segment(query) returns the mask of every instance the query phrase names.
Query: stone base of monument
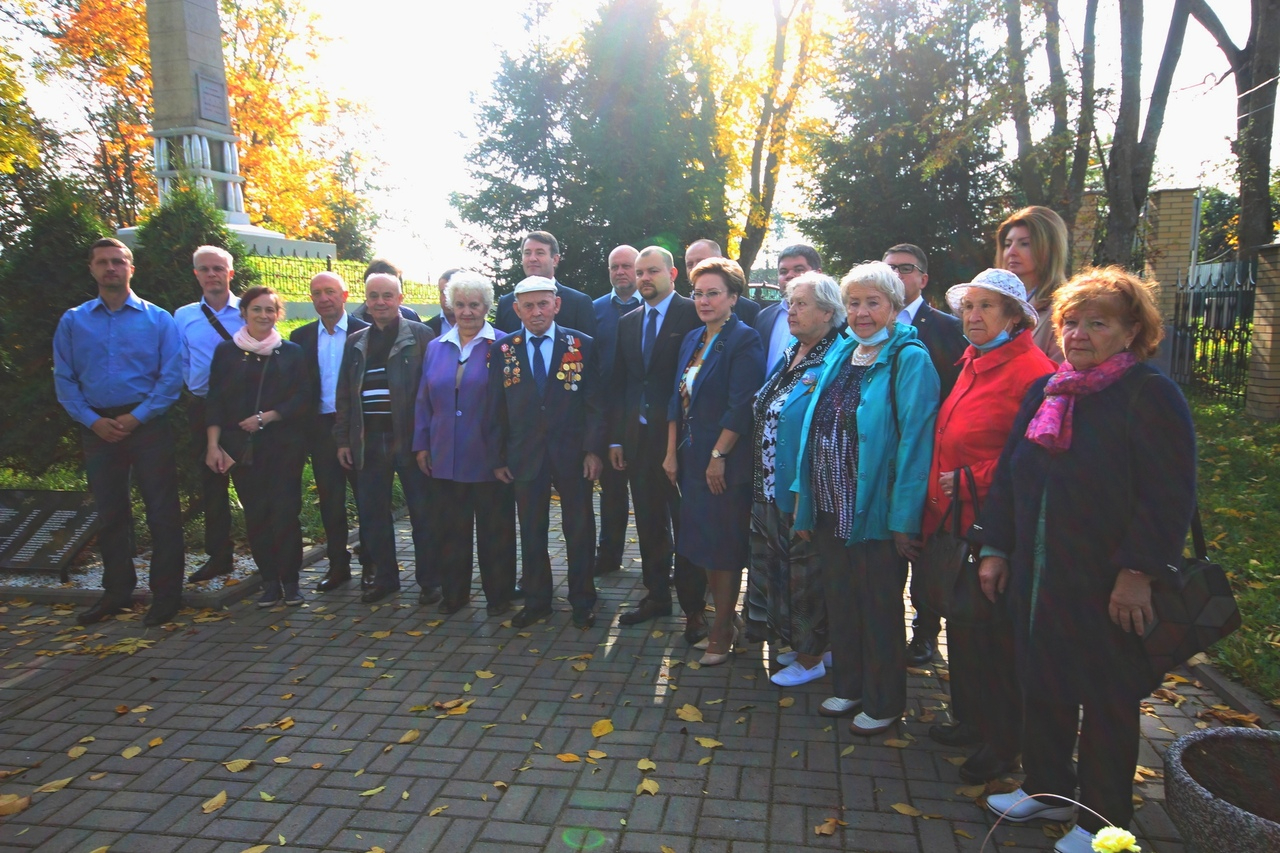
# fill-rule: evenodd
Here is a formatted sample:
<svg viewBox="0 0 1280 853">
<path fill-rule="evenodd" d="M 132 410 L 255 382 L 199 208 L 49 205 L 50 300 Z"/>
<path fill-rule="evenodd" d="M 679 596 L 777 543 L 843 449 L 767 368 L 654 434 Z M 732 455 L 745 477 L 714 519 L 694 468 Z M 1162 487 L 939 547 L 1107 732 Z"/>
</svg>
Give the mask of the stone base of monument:
<svg viewBox="0 0 1280 853">
<path fill-rule="evenodd" d="M 1164 754 L 1166 810 L 1182 835 L 1188 853 L 1273 853 L 1280 850 L 1280 732 L 1239 728 L 1217 728 L 1195 731 L 1176 740 Z"/>
</svg>

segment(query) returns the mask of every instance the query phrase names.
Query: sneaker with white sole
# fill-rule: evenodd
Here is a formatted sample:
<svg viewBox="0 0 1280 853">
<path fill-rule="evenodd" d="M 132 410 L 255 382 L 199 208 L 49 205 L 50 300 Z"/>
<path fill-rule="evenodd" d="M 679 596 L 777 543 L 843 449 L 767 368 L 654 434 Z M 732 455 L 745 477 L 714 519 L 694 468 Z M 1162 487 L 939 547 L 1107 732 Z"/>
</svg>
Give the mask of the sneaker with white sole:
<svg viewBox="0 0 1280 853">
<path fill-rule="evenodd" d="M 1054 849 L 1055 853 L 1094 853 L 1093 843 L 1094 835 L 1077 825 L 1065 835 L 1055 843 Z"/>
<path fill-rule="evenodd" d="M 284 584 L 283 589 L 283 599 L 285 604 L 291 606 L 297 606 L 305 603 L 305 598 L 300 591 L 298 584 Z"/>
<path fill-rule="evenodd" d="M 863 736 L 871 736 L 879 734 L 887 730 L 899 721 L 901 714 L 882 719 L 874 718 L 862 711 L 854 718 L 849 727 L 851 733 Z"/>
<path fill-rule="evenodd" d="M 773 674 L 770 679 L 774 684 L 786 687 L 797 686 L 817 680 L 826 675 L 826 668 L 821 659 L 813 668 L 807 668 L 797 661 L 792 663 L 783 669 Z"/>
<path fill-rule="evenodd" d="M 280 605 L 282 598 L 280 586 L 270 587 L 264 585 L 260 596 L 256 604 L 260 608 L 268 608 Z"/>
<path fill-rule="evenodd" d="M 775 661 L 782 666 L 788 666 L 795 662 L 798 657 L 798 653 L 792 649 L 787 651 L 782 652 L 775 656 Z M 822 657 L 822 662 L 829 668 L 832 664 L 832 657 L 829 649 Z"/>
<path fill-rule="evenodd" d="M 1014 823 L 1023 823 L 1033 820 L 1044 820 L 1056 822 L 1065 822 L 1073 819 L 1075 812 L 1074 806 L 1061 800 L 1041 801 L 1028 796 L 1021 787 L 1010 793 L 991 794 L 987 799 L 987 807 L 991 812 L 1007 821 Z"/>
<path fill-rule="evenodd" d="M 818 710 L 819 715 L 829 717 L 836 717 L 848 715 L 859 709 L 861 705 L 861 699 L 846 699 L 838 697 L 830 697 L 821 703 Z"/>
</svg>

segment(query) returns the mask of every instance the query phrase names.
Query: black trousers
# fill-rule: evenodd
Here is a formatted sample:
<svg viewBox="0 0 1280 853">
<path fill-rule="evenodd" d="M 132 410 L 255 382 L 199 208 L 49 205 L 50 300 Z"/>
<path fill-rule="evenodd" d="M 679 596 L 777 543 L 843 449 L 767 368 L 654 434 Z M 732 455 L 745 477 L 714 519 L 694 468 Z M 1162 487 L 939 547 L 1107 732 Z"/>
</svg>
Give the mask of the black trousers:
<svg viewBox="0 0 1280 853">
<path fill-rule="evenodd" d="M 431 478 L 437 500 L 439 527 L 439 570 L 444 603 L 464 603 L 470 596 L 473 560 L 473 525 L 482 587 L 488 605 L 497 605 L 511 600 L 516 580 L 516 536 L 514 511 L 507 511 L 508 504 L 503 498 L 506 485 L 496 481 L 471 483 Z"/>
<path fill-rule="evenodd" d="M 1012 621 L 997 619 L 965 626 L 953 621 L 948 621 L 948 656 L 953 718 L 976 726 L 984 742 L 992 746 L 1001 758 L 1011 760 L 1021 750 L 1023 709 L 1021 689 L 1016 674 Z"/>
<path fill-rule="evenodd" d="M 892 540 L 869 540 L 849 546 L 835 535 L 833 517 L 821 512 L 812 536 L 822 567 L 829 619 L 829 638 L 833 662 L 832 686 L 835 697 L 862 700 L 864 712 L 874 719 L 887 719 L 904 712 L 906 703 L 905 642 L 903 591 L 906 581 L 903 566 Z"/>
<path fill-rule="evenodd" d="M 134 560 L 135 545 L 131 497 L 131 482 L 136 481 L 145 505 L 147 523 L 153 542 L 149 581 L 154 601 L 176 601 L 180 598 L 184 565 L 184 548 L 179 499 L 174 435 L 167 416 L 162 415 L 143 424 L 120 442 L 105 442 L 89 429 L 81 429 L 87 479 L 102 526 L 97 539 L 104 566 L 104 595 L 118 602 L 125 602 L 131 597 L 137 582 Z"/>
<path fill-rule="evenodd" d="M 662 468 L 667 442 L 667 424 L 642 425 L 637 457 L 627 460 L 626 472 L 631 485 L 638 542 L 641 555 L 643 583 L 647 591 L 646 600 L 670 605 L 673 563 L 676 594 L 682 610 L 687 616 L 704 612 L 707 584 L 705 572 L 674 552 L 674 536 L 678 529 L 679 495 Z"/>
<path fill-rule="evenodd" d="M 265 589 L 298 583 L 302 556 L 302 541 L 300 520 L 301 504 L 301 475 L 304 462 L 304 448 L 300 439 L 277 435 L 274 441 L 255 447 L 252 465 L 233 465 L 230 474 L 244 510 L 247 537 Z M 288 429 L 288 427 L 273 426 L 267 429 Z"/>
<path fill-rule="evenodd" d="M 346 491 L 349 485 L 353 498 L 356 494 L 356 471 L 342 468 L 337 456 L 337 447 L 332 433 L 336 415 L 330 413 L 314 415 L 308 430 L 308 449 L 317 492 L 319 509 L 326 536 L 327 556 L 331 572 L 349 571 L 351 556 L 347 546 L 350 531 L 347 514 Z"/>
<path fill-rule="evenodd" d="M 233 555 L 233 547 L 230 534 L 232 521 L 229 494 L 229 475 L 216 473 L 205 464 L 208 445 L 205 398 L 187 394 L 188 425 L 201 479 L 202 508 L 204 519 L 204 548 L 212 561 L 230 561 Z"/>
<path fill-rule="evenodd" d="M 523 588 L 526 595 L 525 606 L 531 609 L 549 609 L 552 603 L 553 583 L 548 546 L 551 487 L 554 486 L 560 498 L 563 530 L 566 542 L 569 601 L 575 612 L 590 610 L 596 603 L 593 569 L 595 537 L 595 519 L 592 501 L 592 482 L 583 478 L 581 467 L 566 471 L 555 470 L 548 461 L 533 479 L 512 483 L 519 518 Z"/>
<path fill-rule="evenodd" d="M 1128 828 L 1133 816 L 1133 778 L 1137 764 L 1140 736 L 1139 701 L 1106 694 L 1105 674 L 1101 674 L 1098 693 L 1084 698 L 1082 718 L 1079 703 L 1070 698 L 1024 692 L 1025 722 L 1023 761 L 1026 777 L 1023 788 L 1028 794 L 1048 793 L 1071 797 L 1079 784 L 1079 801 L 1117 827 Z M 1107 825 L 1085 810 L 1079 810 L 1078 824 L 1092 834 Z M 1079 725 L 1078 765 L 1073 765 L 1072 752 L 1077 736 L 1077 721 Z"/>
<path fill-rule="evenodd" d="M 912 570 L 910 574 L 910 599 L 915 613 L 912 623 L 913 635 L 923 637 L 935 642 L 941 628 L 941 616 L 930 610 L 925 603 L 925 594 L 921 583 L 917 581 L 918 573 Z M 905 575 L 908 568 L 908 561 L 904 558 L 900 558 L 901 564 L 901 570 Z"/>
<path fill-rule="evenodd" d="M 606 454 L 600 480 L 600 527 L 596 558 L 597 563 L 609 569 L 620 565 L 626 538 L 629 505 L 628 494 L 628 482 L 626 472 L 617 471 L 610 465 Z"/>
</svg>

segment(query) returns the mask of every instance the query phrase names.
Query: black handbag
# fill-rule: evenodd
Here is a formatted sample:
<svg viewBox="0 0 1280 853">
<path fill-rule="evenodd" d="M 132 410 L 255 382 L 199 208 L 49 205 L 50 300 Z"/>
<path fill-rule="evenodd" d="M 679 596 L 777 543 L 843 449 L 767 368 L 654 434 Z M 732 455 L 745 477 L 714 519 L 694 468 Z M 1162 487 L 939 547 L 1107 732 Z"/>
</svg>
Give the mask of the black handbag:
<svg viewBox="0 0 1280 853">
<path fill-rule="evenodd" d="M 1171 566 L 1170 578 L 1157 578 L 1151 583 L 1152 603 L 1155 619 L 1144 634 L 1143 641 L 1154 677 L 1163 682 L 1165 674 L 1241 627 L 1241 617 L 1229 582 L 1221 565 L 1209 561 L 1198 505 L 1192 519 L 1191 530 L 1195 553 L 1193 558 L 1183 558 L 1178 566 Z"/>
<path fill-rule="evenodd" d="M 219 438 L 219 446 L 231 459 L 234 465 L 245 466 L 251 466 L 253 462 L 255 439 L 257 432 L 251 433 L 238 428 L 231 430 L 223 428 Z M 265 375 L 272 359 L 268 357 L 264 362 L 260 376 L 254 407 L 254 412 L 261 414 L 260 406 Z M 249 353 L 245 353 L 246 361 Z"/>
<path fill-rule="evenodd" d="M 994 606 L 982 593 L 979 580 L 977 555 L 961 532 L 961 501 L 953 499 L 945 512 L 937 530 L 913 565 L 913 570 L 921 573 L 925 607 L 958 624 L 986 622 L 994 615 Z M 965 466 L 956 470 L 956 490 L 967 487 L 976 515 L 979 508 L 977 488 L 971 468 Z"/>
</svg>

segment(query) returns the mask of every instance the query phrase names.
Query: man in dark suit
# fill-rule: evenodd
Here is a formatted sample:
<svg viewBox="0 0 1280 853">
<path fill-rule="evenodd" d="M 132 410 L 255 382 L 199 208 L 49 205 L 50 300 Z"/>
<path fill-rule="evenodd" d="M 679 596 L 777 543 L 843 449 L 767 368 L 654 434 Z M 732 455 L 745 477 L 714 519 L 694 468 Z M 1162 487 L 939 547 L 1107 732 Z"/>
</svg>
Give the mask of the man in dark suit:
<svg viewBox="0 0 1280 853">
<path fill-rule="evenodd" d="M 646 596 L 635 608 L 622 614 L 619 620 L 622 625 L 633 625 L 671 614 L 671 581 L 674 551 L 673 527 L 678 516 L 678 494 L 662 467 L 668 440 L 667 410 L 674 387 L 679 349 L 686 334 L 701 325 L 693 302 L 673 291 L 677 273 L 673 256 L 665 249 L 655 246 L 644 249 L 636 260 L 637 285 L 644 302 L 643 310 L 630 312 L 619 320 L 617 347 L 610 386 L 610 467 L 625 472 L 631 484 Z M 706 581 L 704 572 L 676 555 L 674 565 L 676 593 L 686 617 L 686 639 L 692 644 L 706 636 L 704 613 Z"/>
<path fill-rule="evenodd" d="M 321 517 L 326 536 L 328 567 L 326 575 L 317 585 L 318 592 L 326 592 L 345 584 L 351 577 L 350 565 L 351 555 L 347 548 L 349 532 L 346 503 L 346 491 L 348 484 L 354 497 L 356 490 L 356 476 L 354 471 L 343 468 L 339 461 L 333 431 L 336 414 L 336 391 L 347 335 L 367 326 L 365 322 L 347 315 L 345 307 L 349 293 L 345 282 L 337 273 L 321 272 L 310 281 L 311 300 L 319 319 L 295 329 L 289 339 L 302 347 L 308 368 L 311 399 L 315 406 L 307 428 L 308 449 L 311 459 Z M 362 578 L 362 587 L 373 580 Z"/>
<path fill-rule="evenodd" d="M 939 402 L 946 399 L 959 375 L 958 361 L 967 347 L 959 319 L 950 314 L 933 309 L 923 298 L 922 292 L 928 283 L 928 259 L 923 249 L 911 243 L 901 243 L 888 248 L 883 257 L 884 262 L 892 267 L 903 283 L 906 305 L 897 318 L 899 322 L 912 324 L 929 352 L 933 364 L 939 376 L 941 388 Z M 907 662 L 912 665 L 920 665 L 933 659 L 942 618 L 924 607 L 923 591 L 916 586 L 916 574 L 912 571 L 911 600 L 916 613 L 913 622 L 913 636 L 907 647 Z"/>
<path fill-rule="evenodd" d="M 452 309 L 445 302 L 445 288 L 452 276 L 461 270 L 457 268 L 453 268 L 443 272 L 438 281 L 438 304 L 441 312 L 427 320 L 423 323 L 429 327 L 434 334 L 435 338 L 439 338 L 452 329 L 454 322 L 454 315 Z"/>
<path fill-rule="evenodd" d="M 521 261 L 525 277 L 544 277 L 556 281 L 556 293 L 561 306 L 556 318 L 556 323 L 594 337 L 596 331 L 596 317 L 591 298 L 586 294 L 563 284 L 556 280 L 555 272 L 561 257 L 558 240 L 547 231 L 533 231 L 526 236 L 521 247 Z M 507 334 L 516 331 L 520 326 L 520 320 L 514 308 L 514 294 L 507 294 L 499 299 L 494 327 Z"/>
<path fill-rule="evenodd" d="M 721 248 L 717 242 L 709 239 L 704 238 L 695 241 L 688 246 L 684 255 L 686 276 L 690 273 L 697 264 L 710 257 L 725 257 Z M 737 317 L 749 326 L 754 328 L 756 320 L 761 311 L 760 304 L 749 298 L 744 292 L 738 299 L 732 310 Z M 749 276 L 750 271 L 744 271 Z"/>
<path fill-rule="evenodd" d="M 641 300 L 636 294 L 635 263 L 638 251 L 629 245 L 620 245 L 612 250 L 608 257 L 611 291 L 593 301 L 596 320 L 595 342 L 598 353 L 602 377 L 612 377 L 615 356 L 618 323 L 621 317 L 641 306 Z M 600 526 L 594 574 L 598 576 L 620 569 L 628 516 L 628 487 L 626 473 L 615 469 L 605 461 L 600 478 Z"/>
<path fill-rule="evenodd" d="M 520 329 L 495 341 L 489 352 L 490 421 L 486 426 L 490 463 L 498 480 L 513 485 L 519 520 L 526 606 L 511 620 L 514 626 L 524 628 L 551 614 L 553 584 L 548 547 L 550 498 L 553 485 L 559 495 L 566 546 L 569 596 L 575 627 L 585 629 L 594 625 L 595 586 L 592 571 L 592 550 L 595 543 L 592 482 L 599 477 L 604 442 L 597 355 L 593 340 L 575 329 L 558 325 L 554 319 L 561 305 L 554 280 L 536 275 L 522 280 L 514 290 L 515 310 L 521 321 Z"/>
</svg>

